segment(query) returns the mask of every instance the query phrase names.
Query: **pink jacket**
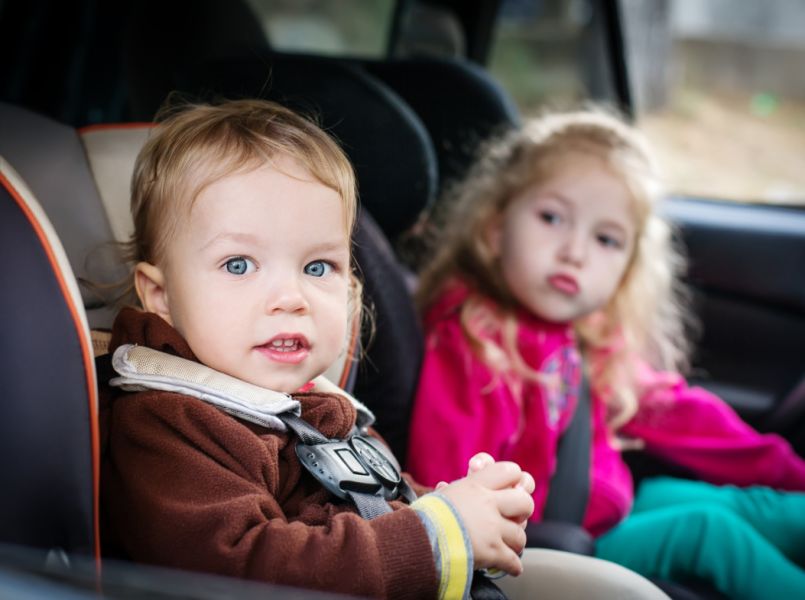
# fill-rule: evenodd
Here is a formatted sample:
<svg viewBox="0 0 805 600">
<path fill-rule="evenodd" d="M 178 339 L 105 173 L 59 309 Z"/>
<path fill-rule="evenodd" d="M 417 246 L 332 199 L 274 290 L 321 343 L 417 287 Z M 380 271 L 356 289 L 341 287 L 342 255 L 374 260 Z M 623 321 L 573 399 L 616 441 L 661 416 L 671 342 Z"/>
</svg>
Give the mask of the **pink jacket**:
<svg viewBox="0 0 805 600">
<path fill-rule="evenodd" d="M 580 360 L 571 326 L 548 323 L 522 313 L 518 328 L 518 347 L 527 364 L 542 374 L 542 382 L 503 380 L 476 358 L 460 328 L 458 309 L 468 294 L 464 286 L 453 286 L 434 305 L 426 317 L 426 350 L 413 414 L 407 468 L 422 483 L 431 485 L 465 476 L 469 457 L 484 450 L 499 460 L 513 460 L 536 479 L 534 520 L 540 520 L 556 460 L 557 442 L 573 415 L 580 378 Z M 764 485 L 787 490 L 805 491 L 805 462 L 777 435 L 761 435 L 743 422 L 727 404 L 703 389 L 689 387 L 680 375 L 645 368 L 641 371 L 639 412 L 618 434 L 642 439 L 648 452 L 686 468 L 704 480 L 719 484 Z M 633 499 L 633 483 L 627 466 L 610 442 L 611 434 L 606 425 L 604 401 L 593 393 L 590 495 L 583 525 L 593 536 L 603 534 L 627 515 Z"/>
</svg>

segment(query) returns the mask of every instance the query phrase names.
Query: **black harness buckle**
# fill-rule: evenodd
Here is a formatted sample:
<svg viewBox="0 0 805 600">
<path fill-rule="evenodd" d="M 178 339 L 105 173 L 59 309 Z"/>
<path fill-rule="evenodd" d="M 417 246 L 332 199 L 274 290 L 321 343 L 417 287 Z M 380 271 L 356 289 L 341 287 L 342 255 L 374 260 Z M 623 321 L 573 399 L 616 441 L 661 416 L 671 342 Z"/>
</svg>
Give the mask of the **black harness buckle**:
<svg viewBox="0 0 805 600">
<path fill-rule="evenodd" d="M 396 460 L 381 442 L 369 436 L 356 435 L 346 440 L 337 440 L 314 444 L 297 443 L 296 453 L 300 461 L 311 474 L 327 489 L 339 498 L 347 500 L 349 492 L 378 496 L 388 501 L 397 499 L 402 494 L 400 468 Z"/>
</svg>

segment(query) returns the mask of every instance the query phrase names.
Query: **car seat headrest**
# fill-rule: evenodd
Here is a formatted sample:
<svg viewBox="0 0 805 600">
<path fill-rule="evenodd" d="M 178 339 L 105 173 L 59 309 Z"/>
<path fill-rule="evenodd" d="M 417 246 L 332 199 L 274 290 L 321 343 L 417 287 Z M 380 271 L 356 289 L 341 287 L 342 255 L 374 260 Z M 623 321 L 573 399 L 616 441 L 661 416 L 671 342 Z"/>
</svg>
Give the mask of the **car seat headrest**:
<svg viewBox="0 0 805 600">
<path fill-rule="evenodd" d="M 262 97 L 277 101 L 307 115 L 317 117 L 320 125 L 338 140 L 349 157 L 356 171 L 361 205 L 371 213 L 389 239 L 394 240 L 414 223 L 420 214 L 434 200 L 437 180 L 435 152 L 427 132 L 416 114 L 386 85 L 357 68 L 338 60 L 290 54 L 272 54 L 267 56 L 217 60 L 207 64 L 199 72 L 183 75 L 178 83 L 180 91 L 208 100 L 220 98 Z"/>
<path fill-rule="evenodd" d="M 518 125 L 520 121 L 519 110 L 505 89 L 481 67 L 466 60 L 432 57 L 419 57 L 396 60 L 365 62 L 366 69 L 394 89 L 414 110 L 426 127 L 433 141 L 438 159 L 440 189 L 463 176 L 475 158 L 479 143 L 491 136 Z"/>
<path fill-rule="evenodd" d="M 26 182 L 53 224 L 66 251 L 72 270 L 78 279 L 104 284 L 122 279 L 126 273 L 117 247 L 109 243 L 114 237 L 92 174 L 88 166 L 84 148 L 75 129 L 20 107 L 0 102 L 0 152 Z M 82 296 L 92 327 L 102 325 L 111 318 L 102 298 L 89 286 L 81 286 Z"/>
<path fill-rule="evenodd" d="M 88 126 L 79 130 L 91 171 L 93 176 L 115 240 L 119 242 L 128 242 L 133 232 L 133 223 L 130 211 L 130 185 L 136 159 L 153 127 L 153 123 L 128 123 L 124 124 L 109 124 Z"/>
<path fill-rule="evenodd" d="M 220 57 L 249 55 L 267 50 L 268 42 L 259 17 L 248 0 L 139 0 L 133 4 L 130 17 L 126 19 L 122 53 L 132 120 L 151 120 L 169 92 L 175 88 L 175 74 L 197 67 L 206 61 Z"/>
</svg>

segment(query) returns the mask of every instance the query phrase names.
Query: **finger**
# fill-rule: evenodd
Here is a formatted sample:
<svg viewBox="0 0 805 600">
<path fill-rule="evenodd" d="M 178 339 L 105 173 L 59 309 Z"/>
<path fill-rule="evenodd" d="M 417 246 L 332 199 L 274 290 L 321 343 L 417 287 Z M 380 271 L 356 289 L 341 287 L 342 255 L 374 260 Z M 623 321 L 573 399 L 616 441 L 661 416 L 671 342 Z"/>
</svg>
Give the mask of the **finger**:
<svg viewBox="0 0 805 600">
<path fill-rule="evenodd" d="M 448 485 L 449 484 L 445 481 L 441 481 L 437 483 L 434 489 L 437 490 L 439 490 L 444 487 Z"/>
<path fill-rule="evenodd" d="M 517 523 L 530 517 L 534 509 L 534 503 L 533 498 L 522 490 L 515 488 L 511 488 L 498 491 L 495 494 L 495 498 L 499 512 L 505 518 Z"/>
<path fill-rule="evenodd" d="M 516 463 L 505 461 L 501 461 L 488 465 L 480 471 L 470 473 L 467 477 L 472 479 L 477 483 L 493 490 L 500 490 L 506 488 L 512 488 L 518 484 L 521 479 L 522 471 Z"/>
<path fill-rule="evenodd" d="M 533 477 L 529 472 L 523 471 L 520 482 L 517 485 L 517 487 L 523 490 L 530 495 L 534 492 L 535 486 L 535 481 Z"/>
<path fill-rule="evenodd" d="M 527 542 L 527 537 L 523 528 L 518 523 L 507 521 L 501 526 L 501 538 L 506 545 L 516 553 L 519 555 L 524 549 Z"/>
<path fill-rule="evenodd" d="M 495 462 L 494 458 L 489 454 L 485 452 L 480 452 L 472 457 L 469 461 L 468 474 L 479 471 Z"/>
<path fill-rule="evenodd" d="M 522 562 L 518 554 L 507 546 L 503 546 L 499 552 L 499 555 L 493 566 L 513 576 L 519 576 L 523 570 Z"/>
</svg>

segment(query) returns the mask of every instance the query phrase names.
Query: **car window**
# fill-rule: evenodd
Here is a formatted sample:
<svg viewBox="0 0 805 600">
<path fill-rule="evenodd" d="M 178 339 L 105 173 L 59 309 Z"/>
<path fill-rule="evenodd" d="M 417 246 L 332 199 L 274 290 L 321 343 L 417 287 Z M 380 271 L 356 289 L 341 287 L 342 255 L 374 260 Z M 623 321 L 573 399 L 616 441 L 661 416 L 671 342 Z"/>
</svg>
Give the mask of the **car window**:
<svg viewBox="0 0 805 600">
<path fill-rule="evenodd" d="M 769 0 L 762 2 L 735 2 L 731 0 L 619 0 L 633 112 L 638 126 L 645 132 L 656 149 L 669 191 L 674 194 L 713 199 L 805 206 L 805 170 L 801 166 L 805 151 L 805 78 L 798 76 L 805 61 L 805 40 L 800 31 L 805 19 L 805 3 L 800 0 Z M 550 108 L 568 108 L 589 100 L 618 104 L 613 91 L 605 28 L 600 22 L 603 3 L 586 0 L 503 0 L 488 67 L 510 93 L 526 116 Z"/>
<path fill-rule="evenodd" d="M 801 32 L 805 17 L 805 4 L 799 0 L 766 0 L 762 2 L 735 2 L 731 0 L 622 0 L 625 39 L 637 120 L 658 151 L 671 191 L 686 195 L 742 201 L 805 205 L 805 170 L 800 166 L 805 155 L 805 79 L 800 76 L 805 58 L 805 40 Z"/>
<path fill-rule="evenodd" d="M 336 2 L 325 0 L 247 0 L 251 7 L 260 17 L 269 42 L 277 50 L 320 54 L 337 56 L 382 57 L 386 52 L 394 14 L 395 0 L 340 0 Z"/>
<path fill-rule="evenodd" d="M 565 0 L 505 0 L 501 6 L 487 65 L 490 71 L 512 95 L 522 112 L 527 115 L 543 110 L 548 106 L 558 108 L 573 106 L 588 98 L 604 95 L 599 88 L 606 83 L 608 75 L 595 59 L 603 54 L 594 35 L 592 25 L 593 13 L 589 2 L 569 2 Z"/>
</svg>

